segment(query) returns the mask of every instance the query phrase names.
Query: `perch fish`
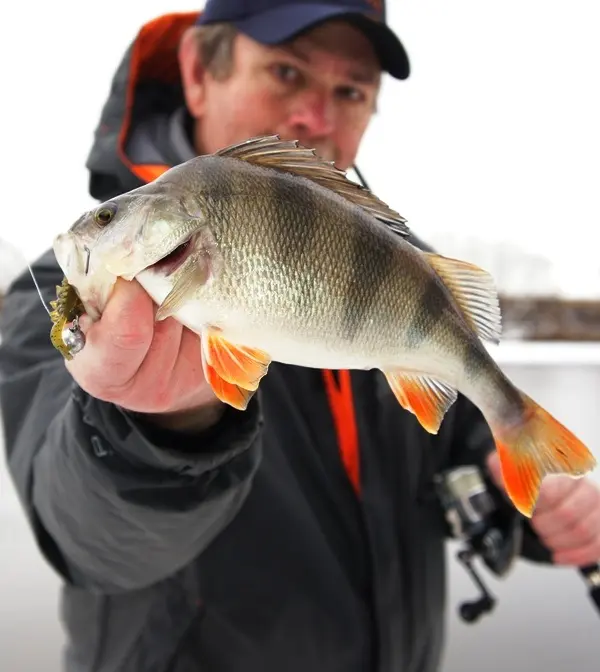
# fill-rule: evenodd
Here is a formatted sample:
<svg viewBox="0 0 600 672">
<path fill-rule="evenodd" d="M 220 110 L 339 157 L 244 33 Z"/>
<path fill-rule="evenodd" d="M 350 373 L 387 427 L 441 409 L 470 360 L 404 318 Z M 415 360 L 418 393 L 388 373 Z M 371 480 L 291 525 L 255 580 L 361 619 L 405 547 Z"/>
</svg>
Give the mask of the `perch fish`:
<svg viewBox="0 0 600 672">
<path fill-rule="evenodd" d="M 400 406 L 414 414 L 425 430 L 434 434 L 460 391 L 482 411 L 496 442 L 508 496 L 523 515 L 532 516 L 542 478 L 548 473 L 564 473 L 577 478 L 595 467 L 595 458 L 578 438 L 509 380 L 489 354 L 483 341 L 500 341 L 500 306 L 491 276 L 471 263 L 419 250 L 409 242 L 406 220 L 362 186 L 300 144 L 270 136 L 251 139 L 175 166 L 150 183 L 113 198 L 81 216 L 68 231 L 55 237 L 54 250 L 63 272 L 93 321 L 99 319 L 117 277 L 138 281 L 158 305 L 157 320 L 172 317 L 200 335 L 201 361 L 206 378 L 219 400 L 244 410 L 272 361 L 317 368 L 381 370 Z"/>
</svg>

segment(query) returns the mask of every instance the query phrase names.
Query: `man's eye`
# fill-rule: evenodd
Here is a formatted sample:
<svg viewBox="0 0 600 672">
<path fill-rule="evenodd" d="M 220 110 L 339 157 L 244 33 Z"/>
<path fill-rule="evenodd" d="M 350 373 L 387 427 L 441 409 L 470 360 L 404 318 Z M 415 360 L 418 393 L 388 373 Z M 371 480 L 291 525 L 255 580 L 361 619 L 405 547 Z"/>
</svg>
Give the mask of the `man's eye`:
<svg viewBox="0 0 600 672">
<path fill-rule="evenodd" d="M 277 64 L 273 66 L 273 71 L 275 75 L 280 81 L 290 83 L 297 81 L 300 76 L 299 70 L 295 67 L 287 64 Z"/>
<path fill-rule="evenodd" d="M 349 86 L 346 86 L 338 88 L 338 96 L 343 99 L 355 102 L 361 102 L 365 100 L 365 95 L 363 91 L 354 87 Z"/>
</svg>

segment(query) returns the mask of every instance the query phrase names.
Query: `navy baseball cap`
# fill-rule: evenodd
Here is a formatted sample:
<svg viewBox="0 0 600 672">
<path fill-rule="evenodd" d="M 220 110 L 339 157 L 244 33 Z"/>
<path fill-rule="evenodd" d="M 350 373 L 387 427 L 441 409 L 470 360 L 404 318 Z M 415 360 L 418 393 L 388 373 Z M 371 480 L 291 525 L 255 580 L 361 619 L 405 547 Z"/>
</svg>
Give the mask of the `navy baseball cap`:
<svg viewBox="0 0 600 672">
<path fill-rule="evenodd" d="M 382 69 L 397 79 L 406 79 L 410 73 L 409 57 L 399 39 L 386 23 L 384 0 L 329 0 L 325 2 L 316 2 L 308 0 L 208 0 L 197 21 L 197 25 L 206 25 L 219 22 L 226 22 L 232 24 L 241 32 L 260 43 L 271 45 L 283 43 L 317 24 L 329 19 L 344 18 L 361 30 L 371 42 L 380 61 Z"/>
</svg>

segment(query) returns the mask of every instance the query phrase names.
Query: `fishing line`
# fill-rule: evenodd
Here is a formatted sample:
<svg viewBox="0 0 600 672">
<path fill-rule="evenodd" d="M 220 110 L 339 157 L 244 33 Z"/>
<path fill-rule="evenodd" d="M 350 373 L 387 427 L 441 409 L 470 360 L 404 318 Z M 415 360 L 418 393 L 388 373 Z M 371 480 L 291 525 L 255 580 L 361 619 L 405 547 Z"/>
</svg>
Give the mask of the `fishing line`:
<svg viewBox="0 0 600 672">
<path fill-rule="evenodd" d="M 30 272 L 31 277 L 33 281 L 43 306 L 50 317 L 51 313 L 49 309 L 46 304 L 40 288 L 38 284 L 29 261 L 26 261 L 27 265 Z"/>
<path fill-rule="evenodd" d="M 359 180 L 364 188 L 370 191 L 370 189 L 360 170 L 359 170 L 357 165 L 354 165 L 353 168 Z"/>
</svg>

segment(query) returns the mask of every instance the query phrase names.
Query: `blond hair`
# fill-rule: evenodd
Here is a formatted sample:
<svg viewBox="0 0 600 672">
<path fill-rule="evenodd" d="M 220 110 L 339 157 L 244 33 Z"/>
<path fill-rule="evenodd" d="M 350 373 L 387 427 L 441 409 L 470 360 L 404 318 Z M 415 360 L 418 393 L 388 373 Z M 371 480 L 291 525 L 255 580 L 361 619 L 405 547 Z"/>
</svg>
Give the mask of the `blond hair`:
<svg viewBox="0 0 600 672">
<path fill-rule="evenodd" d="M 227 23 L 218 23 L 205 26 L 195 26 L 194 33 L 202 64 L 215 79 L 225 79 L 231 74 L 233 66 L 233 52 L 235 39 L 238 33 L 235 27 Z"/>
</svg>

